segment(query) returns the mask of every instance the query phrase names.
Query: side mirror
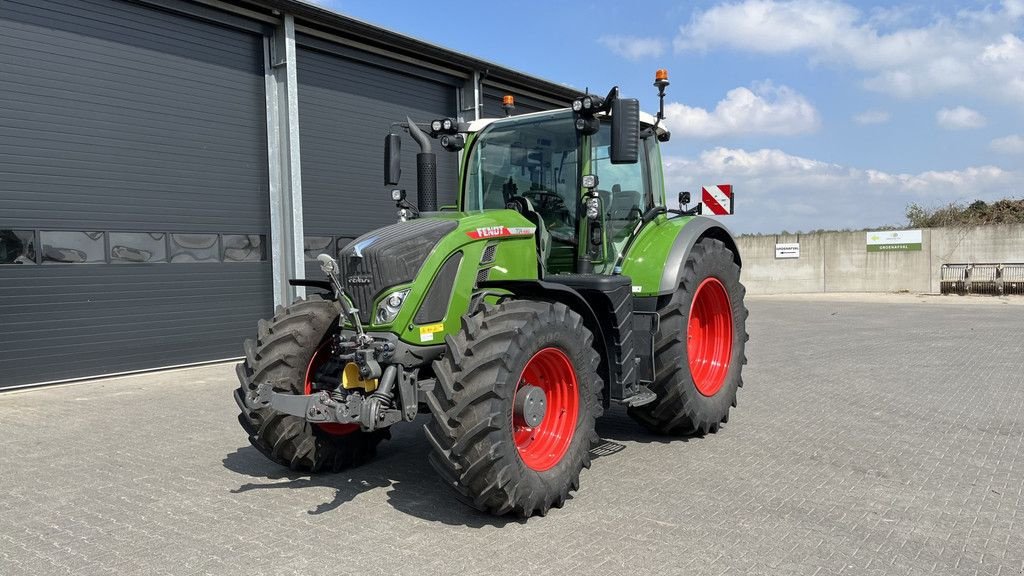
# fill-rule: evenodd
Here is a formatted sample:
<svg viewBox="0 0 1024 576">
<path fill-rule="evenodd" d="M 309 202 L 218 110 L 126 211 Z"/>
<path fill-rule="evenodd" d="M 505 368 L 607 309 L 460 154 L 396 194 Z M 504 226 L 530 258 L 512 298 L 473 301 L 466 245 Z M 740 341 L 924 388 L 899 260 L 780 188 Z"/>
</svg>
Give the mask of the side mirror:
<svg viewBox="0 0 1024 576">
<path fill-rule="evenodd" d="M 398 134 L 390 133 L 385 138 L 385 148 L 384 152 L 385 168 L 385 185 L 393 186 L 398 184 L 401 176 L 401 139 Z"/>
<path fill-rule="evenodd" d="M 680 207 L 688 205 L 691 201 L 691 195 L 689 191 L 679 192 L 678 199 Z"/>
<path fill-rule="evenodd" d="M 612 131 L 611 135 L 610 158 L 612 164 L 626 164 L 637 163 L 639 156 L 639 134 L 640 130 L 639 109 L 639 101 L 635 99 L 628 99 L 616 98 L 613 102 L 611 107 Z"/>
</svg>

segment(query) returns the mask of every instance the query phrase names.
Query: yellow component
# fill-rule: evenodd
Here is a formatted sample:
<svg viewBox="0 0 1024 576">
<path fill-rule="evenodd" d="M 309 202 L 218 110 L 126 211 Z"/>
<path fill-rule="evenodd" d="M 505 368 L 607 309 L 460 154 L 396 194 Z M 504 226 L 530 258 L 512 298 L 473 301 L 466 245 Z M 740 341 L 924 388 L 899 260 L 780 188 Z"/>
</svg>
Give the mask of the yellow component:
<svg viewBox="0 0 1024 576">
<path fill-rule="evenodd" d="M 419 327 L 420 341 L 423 342 L 428 342 L 433 341 L 435 333 L 443 332 L 444 328 L 444 323 L 437 323 L 435 324 L 427 325 Z"/>
<path fill-rule="evenodd" d="M 378 386 L 378 379 L 363 380 L 360 376 L 359 368 L 357 364 L 350 362 L 343 369 L 341 381 L 343 388 L 348 389 L 362 388 L 367 393 L 373 392 Z"/>
</svg>

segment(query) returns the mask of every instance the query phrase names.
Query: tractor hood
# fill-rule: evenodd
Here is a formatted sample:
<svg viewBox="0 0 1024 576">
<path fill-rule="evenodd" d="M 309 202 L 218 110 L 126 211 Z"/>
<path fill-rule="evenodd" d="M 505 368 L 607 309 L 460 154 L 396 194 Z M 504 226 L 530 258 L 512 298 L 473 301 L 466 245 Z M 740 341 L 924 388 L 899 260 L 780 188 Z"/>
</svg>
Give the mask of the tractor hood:
<svg viewBox="0 0 1024 576">
<path fill-rule="evenodd" d="M 509 265 L 496 267 L 517 279 L 536 278 L 536 251 L 530 249 L 535 231 L 534 225 L 516 212 L 507 209 L 473 213 L 443 213 L 393 224 L 362 235 L 340 250 L 338 259 L 342 274 L 341 280 L 363 323 L 373 326 L 377 304 L 393 291 L 408 289 L 402 313 L 393 323 L 400 329 L 392 331 L 401 334 L 401 329 L 412 320 L 411 312 L 418 308 L 432 290 L 435 277 L 449 296 L 455 289 L 470 295 L 486 245 L 518 240 L 522 245 L 506 253 L 533 266 Z M 462 262 L 473 265 L 468 275 L 462 273 L 470 268 Z M 444 297 L 442 305 L 453 301 L 448 297 Z M 492 248 L 490 258 L 498 264 Z"/>
<path fill-rule="evenodd" d="M 361 322 L 369 323 L 373 309 L 372 304 L 384 289 L 393 286 L 413 282 L 423 264 L 440 240 L 457 228 L 457 221 L 442 219 L 416 219 L 390 225 L 363 235 L 346 245 L 339 253 L 339 262 L 346 291 L 359 310 Z"/>
</svg>

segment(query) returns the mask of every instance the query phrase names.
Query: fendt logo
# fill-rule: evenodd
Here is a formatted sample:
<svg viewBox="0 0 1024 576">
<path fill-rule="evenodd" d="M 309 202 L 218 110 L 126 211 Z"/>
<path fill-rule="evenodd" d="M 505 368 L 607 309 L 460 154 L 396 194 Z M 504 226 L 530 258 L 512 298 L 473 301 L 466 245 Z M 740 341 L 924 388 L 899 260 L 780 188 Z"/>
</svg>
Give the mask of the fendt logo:
<svg viewBox="0 0 1024 576">
<path fill-rule="evenodd" d="M 372 283 L 372 279 L 368 276 L 351 276 L 347 278 L 348 284 L 353 285 L 367 285 Z"/>
<path fill-rule="evenodd" d="M 467 236 L 473 239 L 478 239 L 502 237 L 517 236 L 532 236 L 535 231 L 535 227 L 516 227 L 492 226 L 490 227 L 482 227 L 475 230 L 466 232 Z"/>
</svg>

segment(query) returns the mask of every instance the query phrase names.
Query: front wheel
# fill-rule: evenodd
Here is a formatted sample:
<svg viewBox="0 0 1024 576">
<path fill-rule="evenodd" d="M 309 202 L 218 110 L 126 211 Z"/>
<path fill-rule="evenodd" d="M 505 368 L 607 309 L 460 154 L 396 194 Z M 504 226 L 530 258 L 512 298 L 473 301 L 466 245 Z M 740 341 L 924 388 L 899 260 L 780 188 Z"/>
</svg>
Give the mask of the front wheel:
<svg viewBox="0 0 1024 576">
<path fill-rule="evenodd" d="M 311 424 L 300 418 L 275 411 L 268 406 L 252 409 L 244 406 L 243 398 L 264 383 L 273 383 L 276 392 L 300 395 L 313 393 L 322 389 L 331 390 L 337 386 L 342 366 L 330 357 L 329 340 L 336 332 L 340 306 L 337 302 L 312 295 L 307 299 L 301 299 L 286 307 L 279 307 L 272 321 L 260 321 L 257 338 L 244 341 L 245 360 L 235 367 L 241 385 L 235 392 L 237 404 L 243 408 L 238 417 L 252 444 L 271 460 L 293 470 L 305 472 L 336 471 L 365 462 L 373 457 L 378 443 L 389 436 L 388 429 L 365 433 L 353 424 Z"/>
<path fill-rule="evenodd" d="M 737 389 L 742 386 L 742 368 L 746 361 L 744 348 L 748 337 L 745 328 L 747 313 L 743 300 L 746 291 L 740 282 L 740 269 L 734 260 L 732 251 L 721 241 L 706 237 L 696 244 L 687 257 L 679 288 L 659 310 L 661 318 L 655 342 L 655 380 L 652 390 L 658 395 L 655 402 L 629 410 L 630 415 L 648 428 L 660 433 L 673 435 L 714 433 L 728 419 L 730 408 L 736 406 Z"/>
<path fill-rule="evenodd" d="M 571 491 L 578 488 L 580 472 L 591 465 L 589 450 L 596 441 L 595 420 L 600 414 L 602 382 L 597 373 L 599 358 L 593 347 L 593 337 L 579 315 L 560 303 L 511 300 L 464 318 L 462 332 L 447 339 L 448 353 L 434 365 L 438 383 L 426 398 L 433 418 L 424 429 L 433 448 L 429 461 L 463 501 L 480 510 L 500 515 L 512 512 L 524 517 L 546 514 L 551 507 L 561 507 Z"/>
</svg>

